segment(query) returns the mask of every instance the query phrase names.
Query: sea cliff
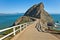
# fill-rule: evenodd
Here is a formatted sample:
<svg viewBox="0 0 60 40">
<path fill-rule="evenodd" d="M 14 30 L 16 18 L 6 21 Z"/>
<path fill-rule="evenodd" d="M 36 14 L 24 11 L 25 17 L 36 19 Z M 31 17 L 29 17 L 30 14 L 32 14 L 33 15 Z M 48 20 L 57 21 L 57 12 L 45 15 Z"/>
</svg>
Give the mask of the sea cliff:
<svg viewBox="0 0 60 40">
<path fill-rule="evenodd" d="M 53 21 L 52 17 L 49 15 L 49 13 L 45 11 L 45 9 L 44 9 L 44 4 L 42 2 L 38 4 L 33 5 L 32 7 L 28 9 L 25 13 L 24 16 L 23 16 L 18 19 L 17 19 L 17 21 L 14 23 L 14 25 L 17 25 L 20 24 L 22 22 L 24 23 L 24 22 L 30 22 L 30 21 L 34 21 L 34 20 L 32 20 L 32 18 L 36 18 L 36 19 L 39 19 L 40 21 L 39 20 L 41 27 L 45 31 L 45 29 L 48 29 L 48 26 L 53 26 L 54 23 L 54 21 Z M 31 17 L 33 17 L 31 18 Z"/>
</svg>

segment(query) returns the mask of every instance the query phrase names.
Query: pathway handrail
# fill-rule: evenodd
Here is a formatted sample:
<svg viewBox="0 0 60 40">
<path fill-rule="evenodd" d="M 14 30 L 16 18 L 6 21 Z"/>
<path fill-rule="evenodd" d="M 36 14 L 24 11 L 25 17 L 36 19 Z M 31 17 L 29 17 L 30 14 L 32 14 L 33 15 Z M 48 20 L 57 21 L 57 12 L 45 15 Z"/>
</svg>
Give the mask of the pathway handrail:
<svg viewBox="0 0 60 40">
<path fill-rule="evenodd" d="M 14 29 L 12 30 L 14 31 L 0 38 L 0 40 L 2 40 L 7 37 L 13 34 L 16 35 L 16 32 L 19 31 L 21 32 L 21 29 L 24 28 L 25 28 L 29 25 L 33 23 L 34 22 L 28 22 L 26 23 L 25 23 L 18 25 L 11 27 L 4 29 L 0 30 L 0 33 L 6 31 L 10 29 Z M 20 27 L 17 29 L 16 31 L 16 27 Z M 22 26 L 23 24 L 23 28 Z"/>
</svg>

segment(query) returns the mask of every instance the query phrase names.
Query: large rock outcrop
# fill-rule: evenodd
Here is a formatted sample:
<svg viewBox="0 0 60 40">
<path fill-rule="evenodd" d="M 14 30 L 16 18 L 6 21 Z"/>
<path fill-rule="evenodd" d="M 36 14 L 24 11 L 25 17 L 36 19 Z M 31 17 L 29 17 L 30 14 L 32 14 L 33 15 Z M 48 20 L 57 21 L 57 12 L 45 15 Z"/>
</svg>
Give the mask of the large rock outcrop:
<svg viewBox="0 0 60 40">
<path fill-rule="evenodd" d="M 44 10 L 44 6 L 43 3 L 39 3 L 39 4 L 34 5 L 29 9 L 27 11 L 24 15 L 24 16 L 28 16 L 37 18 L 41 19 L 41 18 L 45 20 L 53 22 L 52 17 Z"/>
<path fill-rule="evenodd" d="M 32 7 L 27 10 L 23 17 L 22 17 L 15 22 L 15 25 L 19 24 L 21 22 L 26 19 L 28 19 L 25 21 L 29 21 L 27 22 L 32 21 L 33 21 L 30 17 L 36 18 L 39 19 L 39 23 L 41 26 L 41 27 L 43 30 L 48 29 L 49 24 L 48 26 L 49 23 L 53 25 L 54 22 L 53 21 L 52 17 L 44 10 L 44 6 L 42 2 L 41 3 L 33 5 Z"/>
</svg>

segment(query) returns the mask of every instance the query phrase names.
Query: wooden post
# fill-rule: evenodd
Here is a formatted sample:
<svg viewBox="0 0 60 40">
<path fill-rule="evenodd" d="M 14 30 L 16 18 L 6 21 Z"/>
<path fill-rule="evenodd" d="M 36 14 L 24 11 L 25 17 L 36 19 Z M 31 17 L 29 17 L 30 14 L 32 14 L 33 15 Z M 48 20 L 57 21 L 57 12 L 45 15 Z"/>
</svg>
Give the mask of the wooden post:
<svg viewBox="0 0 60 40">
<path fill-rule="evenodd" d="M 15 26 L 13 29 L 14 35 L 16 35 L 15 32 Z"/>
<path fill-rule="evenodd" d="M 2 40 L 1 38 L 0 40 Z"/>
<path fill-rule="evenodd" d="M 20 33 L 21 31 L 21 24 L 20 26 Z"/>
</svg>

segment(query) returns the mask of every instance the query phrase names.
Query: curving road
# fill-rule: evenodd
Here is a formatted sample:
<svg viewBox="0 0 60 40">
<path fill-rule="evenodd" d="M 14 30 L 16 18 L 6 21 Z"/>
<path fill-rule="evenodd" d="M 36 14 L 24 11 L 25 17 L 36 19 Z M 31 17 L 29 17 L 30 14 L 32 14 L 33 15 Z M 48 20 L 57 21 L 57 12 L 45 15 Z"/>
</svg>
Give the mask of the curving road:
<svg viewBox="0 0 60 40">
<path fill-rule="evenodd" d="M 38 21 L 37 19 L 33 24 L 29 25 L 26 29 L 16 35 L 16 36 L 11 39 L 12 40 L 60 40 L 51 34 L 42 32 L 38 32 L 36 28 L 35 27 Z"/>
</svg>

